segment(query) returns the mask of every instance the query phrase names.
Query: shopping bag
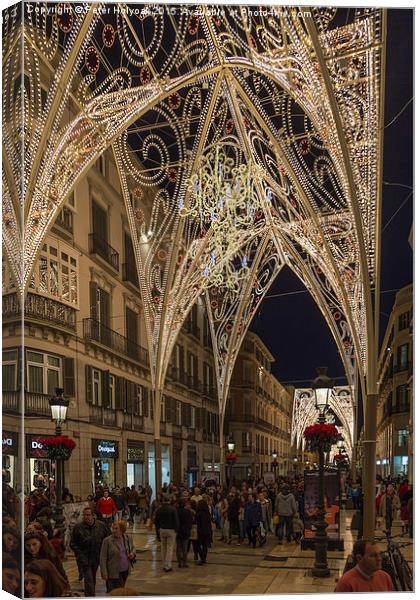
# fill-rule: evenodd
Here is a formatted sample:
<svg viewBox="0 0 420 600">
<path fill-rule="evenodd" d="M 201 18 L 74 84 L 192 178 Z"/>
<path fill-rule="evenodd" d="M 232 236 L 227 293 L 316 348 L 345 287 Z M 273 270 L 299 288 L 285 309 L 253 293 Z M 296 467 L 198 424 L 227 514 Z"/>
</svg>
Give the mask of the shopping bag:
<svg viewBox="0 0 420 600">
<path fill-rule="evenodd" d="M 273 525 L 278 525 L 279 523 L 279 515 L 275 514 L 272 519 L 273 521 Z"/>
</svg>

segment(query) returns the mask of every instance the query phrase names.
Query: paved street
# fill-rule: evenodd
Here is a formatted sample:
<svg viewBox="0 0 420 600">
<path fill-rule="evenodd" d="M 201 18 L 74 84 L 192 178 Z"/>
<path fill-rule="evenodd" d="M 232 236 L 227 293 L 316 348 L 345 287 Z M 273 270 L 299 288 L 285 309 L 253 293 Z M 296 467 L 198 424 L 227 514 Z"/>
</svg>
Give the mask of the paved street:
<svg viewBox="0 0 420 600">
<path fill-rule="evenodd" d="M 227 545 L 217 540 L 209 553 L 207 565 L 202 566 L 194 564 L 192 550 L 189 555 L 189 569 L 179 569 L 175 560 L 172 573 L 163 573 L 160 556 L 160 548 L 153 533 L 138 525 L 130 531 L 133 535 L 138 554 L 138 559 L 133 572 L 126 585 L 137 590 L 139 595 L 205 595 L 277 593 L 281 594 L 300 593 L 333 592 L 336 581 L 343 571 L 346 558 L 350 551 L 354 540 L 354 532 L 349 529 L 353 511 L 346 511 L 342 518 L 342 534 L 345 544 L 345 552 L 329 552 L 329 564 L 331 571 L 331 577 L 326 579 L 313 578 L 310 570 L 313 565 L 313 551 L 303 551 L 295 543 L 279 545 L 275 537 L 271 535 L 266 546 L 254 549 L 247 546 Z M 82 590 L 82 584 L 78 582 L 76 564 L 71 553 L 65 564 L 73 591 Z M 105 585 L 99 576 L 97 590 L 98 595 L 105 595 Z M 402 550 L 408 560 L 412 561 L 412 547 Z M 401 527 L 395 527 L 393 533 L 397 534 L 401 531 Z M 407 537 L 401 537 L 396 541 L 409 541 Z"/>
</svg>

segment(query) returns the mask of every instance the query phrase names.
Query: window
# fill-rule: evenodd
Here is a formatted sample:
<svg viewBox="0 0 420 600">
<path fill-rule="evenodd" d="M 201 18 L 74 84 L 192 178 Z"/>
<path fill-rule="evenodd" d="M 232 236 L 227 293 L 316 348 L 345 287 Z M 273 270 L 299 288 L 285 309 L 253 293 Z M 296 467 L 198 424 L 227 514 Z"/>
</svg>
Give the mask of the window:
<svg viewBox="0 0 420 600">
<path fill-rule="evenodd" d="M 249 431 L 247 431 L 242 433 L 242 448 L 245 449 L 249 449 L 251 446 L 251 435 Z"/>
<path fill-rule="evenodd" d="M 3 391 L 13 391 L 17 390 L 18 374 L 18 350 L 5 350 L 2 354 L 2 387 Z"/>
<path fill-rule="evenodd" d="M 397 432 L 397 443 L 398 447 L 403 447 L 408 445 L 408 430 L 406 429 L 399 429 Z"/>
<path fill-rule="evenodd" d="M 247 384 L 252 383 L 252 366 L 251 362 L 247 361 L 244 361 L 243 365 L 244 371 L 244 384 Z"/>
<path fill-rule="evenodd" d="M 57 240 L 51 240 L 44 244 L 38 261 L 34 276 L 31 280 L 29 287 L 40 293 L 56 298 L 61 302 L 74 306 L 78 306 L 78 258 L 71 247 Z"/>
<path fill-rule="evenodd" d="M 110 374 L 109 375 L 109 408 L 115 409 L 116 404 L 115 399 L 115 376 Z"/>
<path fill-rule="evenodd" d="M 27 350 L 26 353 L 28 392 L 51 395 L 55 395 L 55 388 L 62 387 L 61 358 L 54 355 L 40 353 Z"/>
<path fill-rule="evenodd" d="M 92 367 L 92 379 L 93 397 L 92 401 L 94 405 L 101 406 L 102 404 L 102 372 L 98 369 Z"/>
<path fill-rule="evenodd" d="M 399 346 L 397 350 L 397 366 L 399 370 L 402 370 L 407 368 L 408 362 L 408 344 L 404 344 L 400 346 Z"/>
<path fill-rule="evenodd" d="M 399 331 L 403 330 L 408 328 L 410 324 L 410 315 L 409 311 L 402 313 L 399 317 Z"/>
<path fill-rule="evenodd" d="M 175 423 L 176 425 L 181 426 L 182 424 L 182 404 L 180 401 L 176 401 L 176 406 Z"/>
<path fill-rule="evenodd" d="M 101 240 L 105 242 L 109 241 L 108 240 L 108 218 L 107 211 L 99 204 L 93 200 L 92 203 L 92 232 Z"/>
<path fill-rule="evenodd" d="M 403 385 L 397 386 L 396 391 L 396 405 L 397 409 L 404 409 L 408 410 L 408 392 L 407 385 Z"/>
</svg>

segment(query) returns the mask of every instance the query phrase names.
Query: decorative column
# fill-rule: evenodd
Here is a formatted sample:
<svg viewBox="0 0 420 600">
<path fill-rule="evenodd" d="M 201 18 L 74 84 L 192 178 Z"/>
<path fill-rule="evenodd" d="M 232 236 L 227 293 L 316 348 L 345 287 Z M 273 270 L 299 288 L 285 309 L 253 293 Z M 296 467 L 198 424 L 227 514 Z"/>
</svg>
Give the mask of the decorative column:
<svg viewBox="0 0 420 600">
<path fill-rule="evenodd" d="M 376 428 L 377 394 L 369 394 L 367 398 L 364 417 L 363 458 L 363 538 L 368 539 L 373 538 L 375 533 L 376 511 L 375 503 L 376 469 Z"/>
<path fill-rule="evenodd" d="M 155 476 L 156 498 L 161 491 L 162 487 L 162 459 L 161 440 L 160 427 L 161 407 L 160 403 L 161 399 L 161 391 L 156 389 L 155 392 L 155 400 L 154 423 L 154 447 L 155 469 Z"/>
</svg>

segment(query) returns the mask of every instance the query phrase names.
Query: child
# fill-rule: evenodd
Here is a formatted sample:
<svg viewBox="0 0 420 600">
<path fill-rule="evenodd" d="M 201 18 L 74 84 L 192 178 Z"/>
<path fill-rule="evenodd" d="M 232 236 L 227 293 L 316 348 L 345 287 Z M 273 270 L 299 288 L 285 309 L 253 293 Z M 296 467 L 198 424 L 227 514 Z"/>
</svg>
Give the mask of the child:
<svg viewBox="0 0 420 600">
<path fill-rule="evenodd" d="M 406 501 L 403 501 L 401 504 L 400 514 L 400 518 L 402 525 L 402 534 L 409 533 L 409 516 L 408 505 Z"/>
<path fill-rule="evenodd" d="M 293 515 L 292 522 L 293 536 L 295 540 L 295 541 L 297 545 L 300 541 L 303 533 L 304 527 L 302 520 L 300 518 L 298 513 L 297 513 Z"/>
</svg>

